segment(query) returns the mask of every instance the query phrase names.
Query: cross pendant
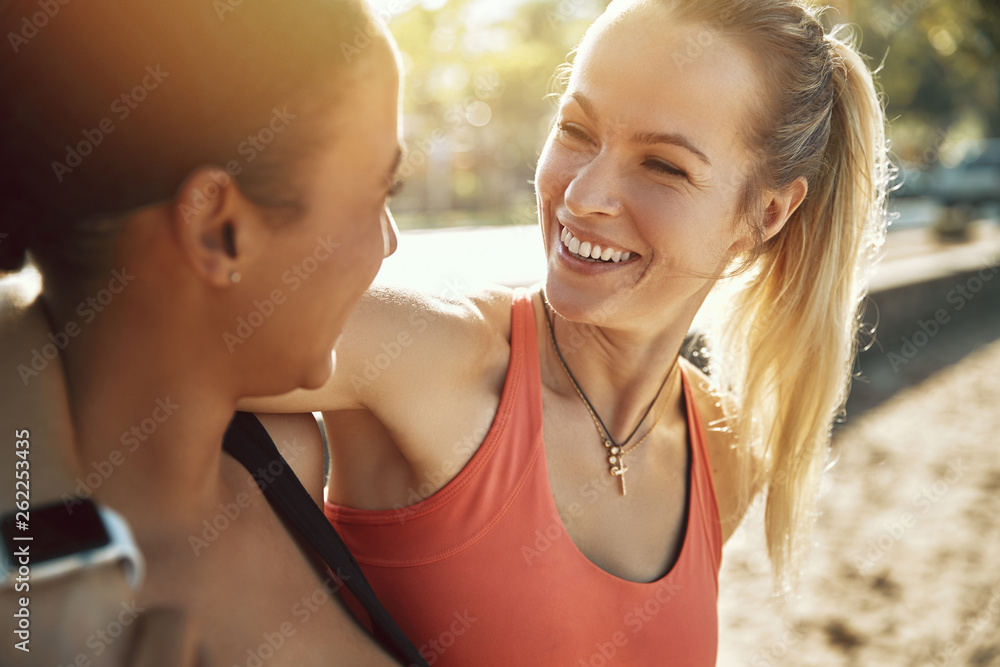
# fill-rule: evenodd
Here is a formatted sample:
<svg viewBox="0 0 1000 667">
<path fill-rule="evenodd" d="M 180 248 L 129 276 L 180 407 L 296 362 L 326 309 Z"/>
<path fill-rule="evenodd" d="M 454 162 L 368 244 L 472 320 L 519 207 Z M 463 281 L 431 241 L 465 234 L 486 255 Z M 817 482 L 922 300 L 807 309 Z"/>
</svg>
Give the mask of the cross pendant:
<svg viewBox="0 0 1000 667">
<path fill-rule="evenodd" d="M 626 486 L 624 473 L 629 469 L 622 463 L 619 464 L 621 465 L 612 467 L 610 471 L 612 475 L 616 476 L 620 479 L 622 497 L 626 495 Z"/>
</svg>

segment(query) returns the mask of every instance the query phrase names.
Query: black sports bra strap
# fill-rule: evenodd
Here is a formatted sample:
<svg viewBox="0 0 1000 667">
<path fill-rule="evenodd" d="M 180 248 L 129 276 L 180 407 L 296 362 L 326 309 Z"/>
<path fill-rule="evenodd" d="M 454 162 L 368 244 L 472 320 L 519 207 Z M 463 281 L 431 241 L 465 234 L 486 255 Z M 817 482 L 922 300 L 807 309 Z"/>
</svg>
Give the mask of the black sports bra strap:
<svg viewBox="0 0 1000 667">
<path fill-rule="evenodd" d="M 427 663 L 379 601 L 349 549 L 283 458 L 264 427 L 252 413 L 237 412 L 226 431 L 223 448 L 253 474 L 276 462 L 282 467 L 281 474 L 268 474 L 266 483 L 255 476 L 264 495 L 279 516 L 311 545 L 328 566 L 344 583 L 369 614 L 376 639 L 398 659 L 413 667 L 427 667 Z"/>
</svg>

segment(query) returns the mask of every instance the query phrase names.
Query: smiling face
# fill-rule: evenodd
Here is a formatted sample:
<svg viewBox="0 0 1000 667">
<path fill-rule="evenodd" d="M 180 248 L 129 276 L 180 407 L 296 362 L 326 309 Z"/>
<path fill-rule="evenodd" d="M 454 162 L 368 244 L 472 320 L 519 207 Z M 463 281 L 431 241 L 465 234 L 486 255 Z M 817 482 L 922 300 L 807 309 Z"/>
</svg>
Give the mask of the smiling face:
<svg viewBox="0 0 1000 667">
<path fill-rule="evenodd" d="M 555 309 L 571 320 L 609 326 L 649 325 L 649 318 L 672 317 L 695 312 L 733 254 L 746 247 L 751 237 L 749 227 L 736 221 L 742 187 L 749 170 L 751 156 L 740 133 L 749 121 L 753 98 L 762 90 L 746 53 L 705 26 L 675 22 L 664 8 L 642 5 L 634 11 L 615 12 L 614 6 L 590 31 L 579 51 L 557 118 L 537 167 L 536 182 L 541 224 L 548 261 L 546 292 Z"/>
</svg>

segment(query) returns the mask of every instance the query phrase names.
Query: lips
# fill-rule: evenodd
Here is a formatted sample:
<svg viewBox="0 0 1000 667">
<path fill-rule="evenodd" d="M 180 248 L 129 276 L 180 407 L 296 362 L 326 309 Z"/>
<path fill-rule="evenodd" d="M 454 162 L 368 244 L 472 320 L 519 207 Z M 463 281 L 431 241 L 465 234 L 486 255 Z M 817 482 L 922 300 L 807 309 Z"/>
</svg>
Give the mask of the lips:
<svg viewBox="0 0 1000 667">
<path fill-rule="evenodd" d="M 564 227 L 561 236 L 561 242 L 573 256 L 579 259 L 597 263 L 604 263 L 608 264 L 626 262 L 633 256 L 633 252 L 594 241 L 581 239 Z"/>
</svg>

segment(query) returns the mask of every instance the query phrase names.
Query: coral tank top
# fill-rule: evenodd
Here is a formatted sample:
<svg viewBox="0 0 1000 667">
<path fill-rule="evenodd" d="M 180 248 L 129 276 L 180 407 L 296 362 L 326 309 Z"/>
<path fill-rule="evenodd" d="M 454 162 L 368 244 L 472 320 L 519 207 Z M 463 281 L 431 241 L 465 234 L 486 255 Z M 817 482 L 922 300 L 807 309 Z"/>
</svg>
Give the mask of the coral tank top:
<svg viewBox="0 0 1000 667">
<path fill-rule="evenodd" d="M 717 601 L 722 539 L 704 429 L 695 409 L 686 369 L 681 368 L 688 423 L 690 459 L 686 526 L 680 556 L 668 573 L 654 583 L 632 583 L 600 569 L 577 549 L 559 518 L 548 477 L 543 441 L 542 393 L 534 313 L 529 294 L 518 289 L 513 302 L 510 362 L 498 410 L 483 444 L 459 474 L 435 494 L 412 506 L 386 511 L 359 510 L 327 503 L 325 513 L 352 551 L 376 593 L 431 666 L 517 666 L 600 667 L 604 665 L 667 665 L 675 667 L 715 666 L 718 634 Z"/>
</svg>

